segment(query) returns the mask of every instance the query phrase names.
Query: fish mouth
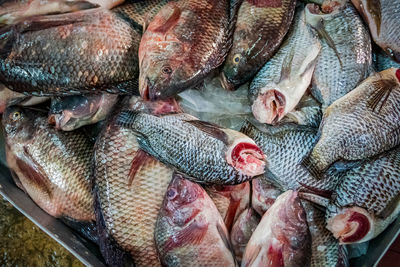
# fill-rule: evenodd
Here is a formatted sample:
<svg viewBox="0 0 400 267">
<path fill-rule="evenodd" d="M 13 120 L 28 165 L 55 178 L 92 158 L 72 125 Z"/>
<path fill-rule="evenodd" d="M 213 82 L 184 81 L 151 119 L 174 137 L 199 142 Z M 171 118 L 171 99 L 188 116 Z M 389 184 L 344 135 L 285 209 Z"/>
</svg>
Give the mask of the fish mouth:
<svg viewBox="0 0 400 267">
<path fill-rule="evenodd" d="M 282 93 L 277 90 L 268 90 L 265 94 L 260 94 L 254 102 L 252 106 L 252 111 L 254 116 L 259 122 L 264 123 L 271 124 L 275 124 L 283 118 L 285 114 L 286 98 Z"/>
<path fill-rule="evenodd" d="M 73 115 L 71 112 L 65 111 L 60 114 L 50 114 L 48 117 L 48 121 L 49 125 L 55 126 L 53 127 L 58 130 L 70 131 L 74 129 L 74 127 L 73 127 L 75 123 L 73 123 L 75 119 L 74 120 Z"/>
<path fill-rule="evenodd" d="M 334 237 L 338 239 L 341 244 L 357 243 L 362 242 L 369 240 L 367 236 L 371 236 L 372 228 L 373 224 L 373 220 L 370 214 L 365 210 L 356 206 L 351 208 L 347 208 L 343 210 L 339 213 L 329 219 L 327 223 L 327 229 L 333 233 Z"/>
<path fill-rule="evenodd" d="M 261 149 L 253 142 L 249 142 L 249 140 L 238 140 L 230 146 L 227 152 L 227 162 L 231 165 L 237 170 L 243 173 L 244 175 L 252 177 L 263 174 L 266 163 L 265 160 L 265 156 Z"/>
<path fill-rule="evenodd" d="M 235 90 L 235 86 L 234 85 L 226 76 L 224 72 L 221 72 L 220 77 L 220 81 L 221 85 L 224 89 L 229 91 L 233 91 Z"/>
</svg>

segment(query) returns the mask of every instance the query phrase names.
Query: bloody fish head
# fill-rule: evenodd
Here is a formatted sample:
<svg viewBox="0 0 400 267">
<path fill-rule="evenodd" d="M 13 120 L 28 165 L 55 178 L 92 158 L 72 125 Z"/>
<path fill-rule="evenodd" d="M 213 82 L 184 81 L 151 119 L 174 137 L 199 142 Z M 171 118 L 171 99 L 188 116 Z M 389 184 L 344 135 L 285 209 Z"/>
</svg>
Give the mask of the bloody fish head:
<svg viewBox="0 0 400 267">
<path fill-rule="evenodd" d="M 275 124 L 281 120 L 285 114 L 286 99 L 284 95 L 279 91 L 274 89 L 270 89 L 264 93 L 258 95 L 252 106 L 252 111 L 255 118 L 262 123 Z"/>
</svg>

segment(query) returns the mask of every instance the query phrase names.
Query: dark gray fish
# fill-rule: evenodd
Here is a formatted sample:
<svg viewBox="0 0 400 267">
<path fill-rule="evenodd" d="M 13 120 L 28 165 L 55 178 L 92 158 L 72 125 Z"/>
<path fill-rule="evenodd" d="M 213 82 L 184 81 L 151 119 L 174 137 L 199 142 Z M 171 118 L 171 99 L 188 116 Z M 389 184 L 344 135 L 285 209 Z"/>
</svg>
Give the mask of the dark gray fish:
<svg viewBox="0 0 400 267">
<path fill-rule="evenodd" d="M 380 48 L 379 48 L 374 51 L 373 52 L 373 59 L 375 70 L 378 72 L 391 68 L 400 68 L 400 63 L 399 63 L 394 60 L 389 56 L 383 52 Z"/>
</svg>

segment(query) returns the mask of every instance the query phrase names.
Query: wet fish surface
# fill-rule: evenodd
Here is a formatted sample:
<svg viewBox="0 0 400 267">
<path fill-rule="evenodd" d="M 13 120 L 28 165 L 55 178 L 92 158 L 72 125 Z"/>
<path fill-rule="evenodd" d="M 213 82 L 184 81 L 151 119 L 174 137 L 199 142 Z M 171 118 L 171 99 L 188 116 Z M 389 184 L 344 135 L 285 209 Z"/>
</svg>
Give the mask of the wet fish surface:
<svg viewBox="0 0 400 267">
<path fill-rule="evenodd" d="M 245 0 L 240 6 L 234 34 L 232 47 L 226 58 L 221 75 L 221 83 L 227 89 L 236 89 L 242 84 L 250 80 L 275 52 L 278 48 L 289 29 L 292 21 L 296 4 L 296 0 L 291 0 L 275 1 L 265 0 L 261 1 Z"/>
<path fill-rule="evenodd" d="M 378 72 L 391 68 L 400 68 L 400 63 L 399 63 L 394 60 L 380 49 L 376 49 L 373 54 L 373 59 L 375 70 Z"/>
<path fill-rule="evenodd" d="M 251 205 L 254 210 L 262 217 L 266 211 L 273 205 L 278 196 L 282 194 L 282 191 L 280 190 L 266 179 L 263 177 L 261 177 L 251 180 L 252 187 Z"/>
<path fill-rule="evenodd" d="M 311 91 L 313 95 L 322 105 L 324 109 L 338 99 L 352 90 L 362 81 L 368 77 L 372 63 L 372 52 L 370 35 L 352 4 L 347 1 L 332 1 L 326 6 L 322 5 L 322 10 L 328 13 L 322 13 L 317 5 L 309 3 L 306 7 L 306 22 L 318 31 L 321 39 L 322 50 L 316 65 L 312 80 L 312 86 Z"/>
<path fill-rule="evenodd" d="M 48 98 L 46 97 L 37 97 L 27 96 L 23 94 L 12 91 L 5 87 L 4 85 L 0 84 L 0 113 L 3 113 L 7 106 L 15 105 L 17 104 L 23 106 L 30 106 L 42 103 L 48 100 Z"/>
<path fill-rule="evenodd" d="M 310 84 L 313 73 L 321 47 L 316 32 L 306 24 L 304 9 L 300 7 L 297 11 L 292 28 L 289 32 L 284 42 L 278 51 L 261 69 L 254 78 L 250 85 L 249 92 L 249 98 L 251 102 L 253 115 L 256 119 L 262 123 L 275 124 L 281 120 L 285 115 L 295 109 Z"/>
</svg>

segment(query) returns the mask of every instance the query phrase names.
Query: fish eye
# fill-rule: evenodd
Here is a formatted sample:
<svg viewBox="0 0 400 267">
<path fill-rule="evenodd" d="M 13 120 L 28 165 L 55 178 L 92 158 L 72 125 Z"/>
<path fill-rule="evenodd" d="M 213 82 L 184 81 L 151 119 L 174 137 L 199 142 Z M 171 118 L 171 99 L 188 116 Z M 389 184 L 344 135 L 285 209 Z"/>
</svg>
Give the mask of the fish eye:
<svg viewBox="0 0 400 267">
<path fill-rule="evenodd" d="M 241 55 L 239 54 L 235 54 L 237 55 L 234 55 L 233 59 L 233 63 L 236 64 L 238 64 L 239 63 L 241 59 Z"/>
<path fill-rule="evenodd" d="M 16 112 L 11 113 L 9 117 L 14 121 L 16 121 L 20 119 L 21 117 L 21 113 L 18 111 L 14 111 Z"/>
<path fill-rule="evenodd" d="M 171 188 L 171 189 L 168 190 L 166 194 L 168 198 L 168 199 L 172 200 L 175 199 L 178 194 L 176 190 Z"/>
<path fill-rule="evenodd" d="M 172 73 L 172 71 L 171 67 L 167 66 L 164 66 L 162 69 L 162 73 L 167 75 Z"/>
</svg>

